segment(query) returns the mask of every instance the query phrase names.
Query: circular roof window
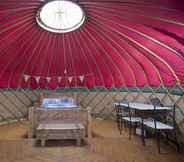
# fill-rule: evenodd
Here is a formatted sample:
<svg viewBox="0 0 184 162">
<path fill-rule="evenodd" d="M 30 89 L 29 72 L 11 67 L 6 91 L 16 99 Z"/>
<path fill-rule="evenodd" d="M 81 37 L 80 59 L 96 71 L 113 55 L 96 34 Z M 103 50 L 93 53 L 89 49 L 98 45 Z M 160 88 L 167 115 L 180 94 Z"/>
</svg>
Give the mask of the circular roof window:
<svg viewBox="0 0 184 162">
<path fill-rule="evenodd" d="M 48 31 L 58 33 L 64 33 L 73 31 L 77 29 L 84 23 L 85 19 L 85 15 L 81 7 L 75 3 L 65 0 L 52 0 L 54 1 L 50 1 L 41 7 L 37 14 L 36 19 L 38 24 L 43 28 Z"/>
</svg>

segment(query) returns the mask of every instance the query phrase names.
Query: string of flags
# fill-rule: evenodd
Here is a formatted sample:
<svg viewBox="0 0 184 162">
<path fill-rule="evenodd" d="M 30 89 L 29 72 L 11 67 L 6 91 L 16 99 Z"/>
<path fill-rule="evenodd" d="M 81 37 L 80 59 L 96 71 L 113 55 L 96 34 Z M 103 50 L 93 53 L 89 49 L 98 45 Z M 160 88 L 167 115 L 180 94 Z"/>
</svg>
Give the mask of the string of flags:
<svg viewBox="0 0 184 162">
<path fill-rule="evenodd" d="M 40 79 L 45 79 L 49 84 L 52 79 L 53 78 L 57 78 L 58 83 L 60 83 L 62 79 L 66 79 L 70 82 L 68 83 L 73 83 L 71 82 L 75 79 L 80 79 L 80 80 L 82 84 L 84 80 L 86 75 L 75 76 L 71 76 L 65 77 L 67 76 L 60 77 L 62 76 L 56 77 L 48 77 L 36 76 L 28 75 L 24 75 L 24 79 L 26 83 L 27 82 L 32 78 L 34 78 L 37 83 L 37 85 L 40 81 Z"/>
</svg>

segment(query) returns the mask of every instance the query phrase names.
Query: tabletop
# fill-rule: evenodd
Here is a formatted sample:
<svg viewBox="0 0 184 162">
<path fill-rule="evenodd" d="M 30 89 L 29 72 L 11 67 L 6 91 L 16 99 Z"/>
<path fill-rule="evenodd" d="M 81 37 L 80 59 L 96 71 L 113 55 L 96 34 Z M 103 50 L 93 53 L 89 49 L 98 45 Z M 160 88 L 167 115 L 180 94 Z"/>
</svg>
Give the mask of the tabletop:
<svg viewBox="0 0 184 162">
<path fill-rule="evenodd" d="M 133 102 L 126 103 L 122 102 L 119 103 L 117 102 L 114 103 L 115 106 L 119 106 L 127 108 L 129 107 L 129 108 L 143 111 L 150 110 L 154 110 L 154 105 L 150 104 L 148 104 Z M 172 107 L 168 107 L 162 106 L 164 107 L 158 106 L 157 105 L 155 109 L 158 110 L 172 110 Z"/>
</svg>

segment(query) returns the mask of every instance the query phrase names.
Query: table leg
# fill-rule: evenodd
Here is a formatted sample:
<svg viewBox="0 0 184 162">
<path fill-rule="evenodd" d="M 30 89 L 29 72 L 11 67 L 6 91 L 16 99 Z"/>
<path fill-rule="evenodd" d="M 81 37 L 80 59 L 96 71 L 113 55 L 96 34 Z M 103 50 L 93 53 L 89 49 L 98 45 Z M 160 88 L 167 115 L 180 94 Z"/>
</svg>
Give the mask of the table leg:
<svg viewBox="0 0 184 162">
<path fill-rule="evenodd" d="M 131 140 L 132 130 L 132 122 L 130 120 L 129 125 L 129 140 Z"/>
<path fill-rule="evenodd" d="M 81 138 L 77 138 L 77 146 L 81 146 Z"/>
<path fill-rule="evenodd" d="M 142 143 L 144 147 L 146 145 L 145 140 L 145 133 L 144 135 L 145 131 L 144 124 L 143 125 L 143 121 L 142 119 L 141 128 L 141 133 Z"/>
<path fill-rule="evenodd" d="M 43 148 L 46 144 L 46 139 L 41 139 L 41 145 Z"/>
</svg>

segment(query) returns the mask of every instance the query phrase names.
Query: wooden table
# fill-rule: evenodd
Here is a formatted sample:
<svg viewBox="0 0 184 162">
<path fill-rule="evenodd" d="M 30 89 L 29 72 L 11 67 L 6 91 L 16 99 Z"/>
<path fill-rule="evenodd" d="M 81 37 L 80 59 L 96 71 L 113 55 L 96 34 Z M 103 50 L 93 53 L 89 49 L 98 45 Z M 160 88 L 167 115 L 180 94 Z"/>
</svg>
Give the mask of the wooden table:
<svg viewBox="0 0 184 162">
<path fill-rule="evenodd" d="M 41 145 L 44 146 L 45 146 L 46 142 L 46 140 L 53 139 L 63 140 L 70 139 L 76 139 L 77 143 L 77 145 L 81 146 L 81 141 L 83 137 L 84 139 L 85 133 L 85 127 L 80 123 L 48 123 L 46 124 L 39 124 L 37 128 L 36 134 L 36 138 L 37 140 L 41 140 Z"/>
<path fill-rule="evenodd" d="M 122 102 L 115 102 L 114 104 L 117 109 L 115 110 L 118 112 L 123 109 L 135 110 L 135 114 L 138 112 L 136 111 L 140 112 L 139 115 L 140 116 L 141 116 L 141 122 L 140 122 L 142 126 L 142 139 L 143 145 L 145 145 L 144 128 L 144 126 L 148 127 L 155 130 L 157 137 L 157 143 L 159 152 L 160 154 L 160 131 L 169 131 L 174 132 L 175 136 L 175 138 L 178 151 L 179 149 L 179 145 L 177 141 L 176 133 L 176 129 L 175 112 L 175 104 L 173 107 L 169 107 L 163 106 L 164 107 L 159 106 L 155 106 L 151 104 L 138 103 L 134 102 L 128 102 L 130 103 Z M 163 122 L 157 121 L 156 117 L 155 116 L 156 112 L 159 113 L 163 111 L 173 111 L 173 126 L 171 126 Z M 143 119 L 142 115 L 140 115 L 143 112 L 152 112 L 152 120 L 148 119 Z"/>
</svg>

